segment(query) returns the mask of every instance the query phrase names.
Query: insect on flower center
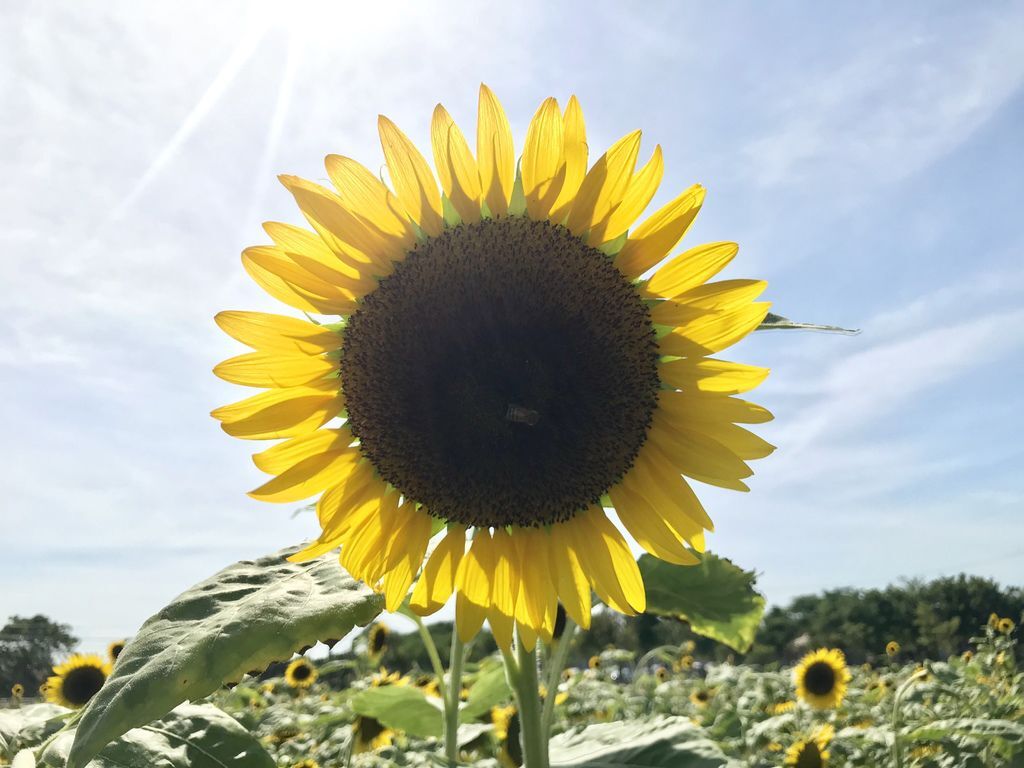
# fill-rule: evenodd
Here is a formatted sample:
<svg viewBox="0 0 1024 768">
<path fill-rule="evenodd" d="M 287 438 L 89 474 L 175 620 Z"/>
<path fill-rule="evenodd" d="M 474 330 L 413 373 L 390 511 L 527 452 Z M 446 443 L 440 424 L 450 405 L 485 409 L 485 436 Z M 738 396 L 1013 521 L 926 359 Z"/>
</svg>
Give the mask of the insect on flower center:
<svg viewBox="0 0 1024 768">
<path fill-rule="evenodd" d="M 656 340 L 646 305 L 607 255 L 588 246 L 562 227 L 517 216 L 455 227 L 417 246 L 366 298 L 346 327 L 340 369 L 351 429 L 381 477 L 436 516 L 474 526 L 538 526 L 565 520 L 594 504 L 628 471 L 647 435 L 658 387 Z"/>
</svg>

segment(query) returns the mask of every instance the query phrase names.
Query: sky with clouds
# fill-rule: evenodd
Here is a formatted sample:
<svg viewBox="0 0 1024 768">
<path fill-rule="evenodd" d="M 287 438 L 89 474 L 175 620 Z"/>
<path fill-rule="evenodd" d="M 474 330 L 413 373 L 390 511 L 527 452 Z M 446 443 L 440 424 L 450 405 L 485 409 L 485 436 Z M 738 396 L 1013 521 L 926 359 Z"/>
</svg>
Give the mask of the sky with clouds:
<svg viewBox="0 0 1024 768">
<path fill-rule="evenodd" d="M 380 167 L 375 115 L 386 113 L 427 152 L 430 112 L 440 100 L 472 136 L 478 84 L 486 81 L 502 98 L 520 146 L 529 118 L 543 97 L 579 95 L 593 149 L 641 127 L 646 147 L 664 146 L 667 173 L 655 207 L 695 181 L 708 187 L 707 202 L 687 242 L 736 240 L 742 249 L 727 276 L 766 278 L 775 310 L 795 319 L 861 328 L 859 337 L 764 331 L 742 342 L 729 358 L 772 367 L 774 373 L 754 397 L 777 415 L 760 433 L 781 448 L 756 466 L 750 495 L 700 488 L 718 526 L 710 547 L 761 573 L 759 584 L 772 603 L 831 586 L 866 586 L 967 571 L 1018 584 L 1024 563 L 1024 396 L 1024 237 L 1022 233 L 1024 94 L 1023 4 L 614 3 L 328 3 L 181 2 L 170 4 L 11 1 L 0 7 L 0 211 L 0 415 L 8 437 L 2 441 L 0 616 L 41 612 L 71 624 L 89 649 L 129 633 L 173 595 L 231 561 L 267 553 L 316 534 L 314 517 L 248 499 L 243 492 L 263 481 L 248 456 L 254 446 L 225 436 L 207 413 L 241 394 L 209 373 L 215 363 L 240 351 L 211 321 L 219 309 L 282 310 L 247 279 L 237 257 L 244 246 L 265 242 L 261 220 L 301 221 L 276 173 L 323 179 L 323 155 L 339 152 Z"/>
</svg>

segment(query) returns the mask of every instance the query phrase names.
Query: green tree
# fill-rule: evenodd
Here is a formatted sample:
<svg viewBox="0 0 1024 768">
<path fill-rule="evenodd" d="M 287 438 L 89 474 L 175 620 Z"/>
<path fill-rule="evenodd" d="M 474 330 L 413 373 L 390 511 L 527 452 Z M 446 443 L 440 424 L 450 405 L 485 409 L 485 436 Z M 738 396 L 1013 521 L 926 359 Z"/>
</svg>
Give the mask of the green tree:
<svg viewBox="0 0 1024 768">
<path fill-rule="evenodd" d="M 49 675 L 57 658 L 70 652 L 79 641 L 70 632 L 70 626 L 54 622 L 42 614 L 31 617 L 11 616 L 8 622 L 0 631 L 0 695 L 5 695 L 15 683 L 21 683 L 29 695 L 33 694 Z"/>
</svg>

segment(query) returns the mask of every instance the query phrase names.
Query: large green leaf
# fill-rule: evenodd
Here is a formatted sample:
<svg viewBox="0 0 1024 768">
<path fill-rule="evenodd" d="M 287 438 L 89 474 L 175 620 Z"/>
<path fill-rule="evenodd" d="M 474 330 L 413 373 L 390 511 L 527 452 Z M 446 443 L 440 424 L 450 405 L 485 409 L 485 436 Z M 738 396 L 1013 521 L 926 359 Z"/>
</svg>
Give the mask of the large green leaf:
<svg viewBox="0 0 1024 768">
<path fill-rule="evenodd" d="M 213 705 L 197 705 L 185 704 L 176 708 L 161 720 L 141 728 L 131 730 L 103 748 L 90 764 L 89 768 L 218 768 L 275 768 L 275 762 L 254 737 L 236 721 Z M 43 754 L 39 765 L 53 768 L 65 768 L 74 736 L 74 732 L 65 732 L 56 737 Z"/>
<path fill-rule="evenodd" d="M 440 738 L 444 730 L 444 722 L 439 699 L 437 705 L 433 704 L 420 689 L 410 686 L 402 686 L 391 685 L 365 689 L 354 696 L 351 701 L 352 708 L 357 714 L 376 719 L 389 728 L 403 731 L 411 735 L 423 738 L 433 737 Z"/>
<path fill-rule="evenodd" d="M 701 564 L 694 566 L 678 566 L 647 555 L 640 556 L 639 564 L 647 593 L 647 613 L 677 618 L 688 622 L 693 632 L 714 639 L 744 654 L 751 647 L 765 607 L 765 599 L 754 590 L 755 575 L 740 568 L 727 559 L 720 558 L 707 551 L 702 557 Z"/>
<path fill-rule="evenodd" d="M 599 724 L 572 730 L 554 737 L 550 743 L 550 761 L 552 768 L 610 768 L 614 766 L 628 766 L 634 768 L 731 768 L 735 766 L 703 730 L 693 725 L 687 718 L 670 716 L 644 721 L 630 721 Z"/>
<path fill-rule="evenodd" d="M 65 719 L 71 710 L 49 703 L 37 703 L 9 709 L 0 709 L 0 744 L 6 753 L 37 744 L 44 740 L 47 736 L 62 727 Z"/>
<path fill-rule="evenodd" d="M 470 688 L 465 705 L 460 708 L 459 719 L 461 723 L 469 723 L 481 716 L 490 712 L 491 708 L 508 700 L 511 696 L 511 691 L 508 685 L 505 668 L 501 662 L 493 662 L 485 666 L 478 675 L 474 683 Z"/>
<path fill-rule="evenodd" d="M 285 558 L 295 550 L 289 549 L 252 561 L 238 562 L 186 591 L 146 622 L 122 652 L 110 678 L 90 703 L 79 724 L 67 767 L 81 768 L 106 745 L 130 729 L 158 719 L 182 701 L 202 699 L 226 683 L 237 681 L 248 671 L 261 670 L 273 662 L 288 659 L 295 650 L 322 640 L 342 638 L 356 625 L 369 623 L 383 609 L 383 598 L 356 581 L 339 566 L 336 556 L 327 555 L 307 563 L 288 563 Z"/>
</svg>

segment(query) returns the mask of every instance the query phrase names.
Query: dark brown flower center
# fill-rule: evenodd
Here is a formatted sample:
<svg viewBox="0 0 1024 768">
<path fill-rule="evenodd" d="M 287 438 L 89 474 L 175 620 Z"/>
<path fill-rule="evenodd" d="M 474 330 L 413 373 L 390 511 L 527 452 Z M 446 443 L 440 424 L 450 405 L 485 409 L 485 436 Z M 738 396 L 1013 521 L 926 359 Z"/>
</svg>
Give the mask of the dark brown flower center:
<svg viewBox="0 0 1024 768">
<path fill-rule="evenodd" d="M 538 526 L 564 520 L 594 504 L 629 470 L 646 436 L 658 389 L 656 341 L 648 309 L 633 286 L 614 266 L 608 256 L 588 246 L 562 227 L 517 216 L 455 227 L 417 246 L 365 300 L 346 326 L 340 367 L 350 427 L 381 477 L 436 516 L 474 526 Z"/>
<path fill-rule="evenodd" d="M 83 666 L 71 670 L 64 676 L 62 684 L 62 694 L 66 700 L 75 706 L 81 706 L 85 704 L 98 692 L 105 682 L 106 676 L 102 670 L 94 666 Z"/>
<path fill-rule="evenodd" d="M 823 661 L 818 661 L 813 663 L 807 668 L 804 678 L 804 686 L 810 693 L 821 696 L 827 695 L 832 692 L 835 685 L 836 679 L 835 671 L 831 665 Z"/>
</svg>

